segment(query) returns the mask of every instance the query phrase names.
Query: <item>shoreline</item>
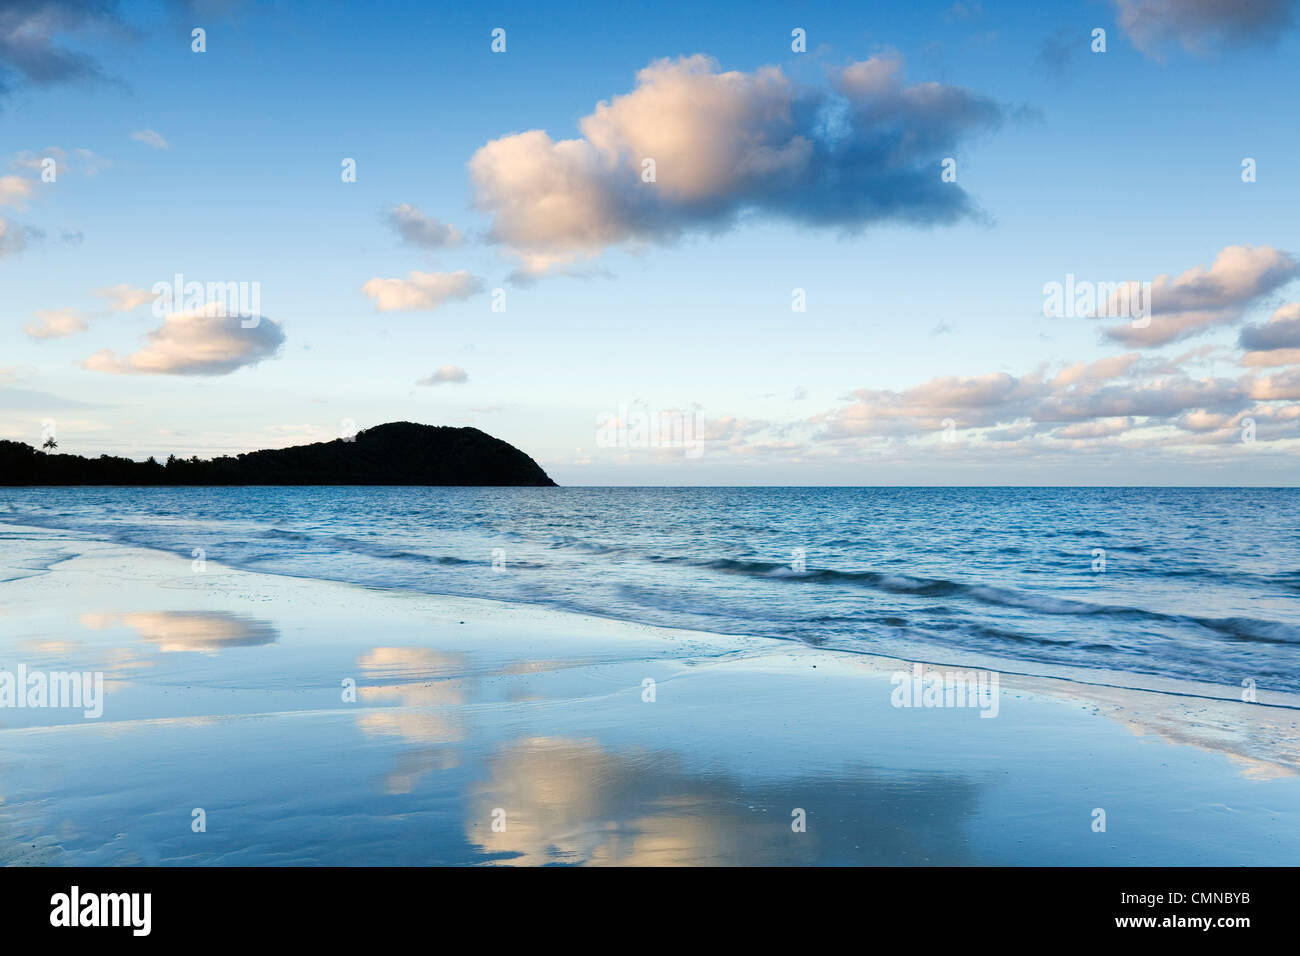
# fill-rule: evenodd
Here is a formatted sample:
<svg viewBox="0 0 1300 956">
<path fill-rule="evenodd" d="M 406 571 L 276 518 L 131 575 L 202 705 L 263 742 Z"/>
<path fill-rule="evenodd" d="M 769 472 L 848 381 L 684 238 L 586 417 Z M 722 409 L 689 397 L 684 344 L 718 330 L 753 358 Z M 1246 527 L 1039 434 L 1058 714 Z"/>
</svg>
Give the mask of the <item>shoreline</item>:
<svg viewBox="0 0 1300 956">
<path fill-rule="evenodd" d="M 990 652 L 948 646 L 943 657 L 919 656 L 835 645 L 822 647 L 793 637 L 785 638 L 720 630 L 706 630 L 653 623 L 626 616 L 575 609 L 553 604 L 503 596 L 481 597 L 442 591 L 429 591 L 392 584 L 370 584 L 279 569 L 252 568 L 206 559 L 209 563 L 245 573 L 388 592 L 397 595 L 417 595 L 434 599 L 483 601 L 497 605 L 535 609 L 539 612 L 568 614 L 585 619 L 712 635 L 718 638 L 771 643 L 791 643 L 798 646 L 907 664 L 919 663 L 936 668 L 976 668 L 1027 680 L 1059 681 L 1071 685 L 1098 688 L 1100 692 L 1115 691 L 1145 692 L 1200 700 L 1239 703 L 1243 700 L 1241 687 L 1193 679 L 1083 665 L 1025 660 Z M 86 536 L 82 531 L 54 526 L 28 525 L 4 519 L 0 524 L 0 535 L 13 532 L 60 535 L 72 541 L 110 545 L 185 560 L 170 548 L 108 538 Z M 1251 705 L 1300 711 L 1300 693 L 1253 687 L 1256 699 Z"/>
<path fill-rule="evenodd" d="M 1300 811 L 1300 715 L 1288 706 L 1268 706 L 1000 672 L 998 719 L 959 709 L 891 706 L 891 676 L 918 663 L 901 658 L 639 624 L 526 604 L 385 589 L 207 565 L 201 573 L 176 555 L 32 529 L 27 543 L 49 555 L 72 542 L 81 553 L 0 585 L 0 667 L 101 669 L 108 680 L 104 716 L 97 721 L 50 710 L 0 710 L 0 739 L 7 743 L 0 787 L 0 858 L 15 859 L 11 841 L 49 847 L 45 862 L 274 863 L 339 861 L 328 845 L 335 824 L 362 828 L 356 863 L 487 862 L 963 863 L 1202 864 L 1294 860 L 1300 837 L 1276 830 L 1276 815 Z M 224 802 L 222 839 L 189 831 L 190 810 Z M 1012 826 L 1032 833 L 1011 848 L 989 843 L 980 833 Z M 86 778 L 87 747 L 120 772 Z M 1109 831 L 1092 832 L 1089 813 L 1113 804 Z M 787 815 L 807 803 L 809 830 L 792 835 Z M 877 833 L 882 806 L 908 839 Z M 495 808 L 520 821 L 500 834 L 490 828 Z M 437 847 L 385 836 L 413 827 Z M 126 844 L 103 840 L 97 806 Z M 1223 836 L 1187 838 L 1181 827 L 1217 827 Z M 340 681 L 355 679 L 356 701 L 341 701 Z M 1037 833 L 1045 812 L 1059 824 Z M 303 791 L 297 799 L 276 789 L 286 784 Z M 1140 816 L 1143 833 L 1119 821 Z"/>
</svg>

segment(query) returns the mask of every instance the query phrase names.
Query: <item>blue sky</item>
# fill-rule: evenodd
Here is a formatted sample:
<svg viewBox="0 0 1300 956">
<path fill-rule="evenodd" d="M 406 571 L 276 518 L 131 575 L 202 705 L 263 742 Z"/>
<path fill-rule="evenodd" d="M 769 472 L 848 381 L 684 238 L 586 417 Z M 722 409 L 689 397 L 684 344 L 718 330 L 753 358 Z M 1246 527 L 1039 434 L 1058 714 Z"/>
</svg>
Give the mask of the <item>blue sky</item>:
<svg viewBox="0 0 1300 956">
<path fill-rule="evenodd" d="M 1265 0 L 1223 6 L 1147 0 L 1069 4 L 912 4 L 885 11 L 858 4 L 605 7 L 494 5 L 454 11 L 427 4 L 122 4 L 90 16 L 87 4 L 25 0 L 0 13 L 0 277 L 0 436 L 35 443 L 52 421 L 62 450 L 83 454 L 216 454 L 336 438 L 342 429 L 396 420 L 475 425 L 526 450 L 561 484 L 1294 483 L 1300 431 L 1300 324 L 1295 211 L 1300 205 L 1295 4 Z M 117 312 L 97 289 L 149 290 L 178 273 L 197 281 L 258 283 L 264 326 L 242 333 L 236 318 L 167 317 L 145 301 Z M 1152 332 L 1137 339 L 1106 336 L 1115 319 L 1043 316 L 1044 285 L 1072 275 L 1093 283 L 1154 282 Z M 657 412 L 699 438 L 687 448 L 641 436 L 640 447 L 602 447 L 600 427 L 621 410 Z M 398 206 L 417 224 L 453 227 L 459 242 L 404 241 L 391 216 Z M 420 297 L 411 273 L 439 276 L 452 293 Z M 636 178 L 645 151 L 660 152 L 657 183 Z M 821 152 L 820 134 L 840 138 L 861 150 Z M 57 181 L 40 182 L 40 159 L 57 158 Z M 956 183 L 940 183 L 941 160 L 956 160 Z M 190 50 L 193 27 L 206 29 L 206 53 Z M 392 279 L 393 301 L 362 290 Z M 807 52 L 791 51 L 792 29 L 806 30 Z M 489 48 L 496 27 L 507 31 L 504 54 Z M 1093 29 L 1106 30 L 1106 52 L 1091 51 Z M 343 159 L 356 159 L 356 182 L 341 180 Z M 804 289 L 807 311 L 792 311 L 792 289 Z M 1256 160 L 1256 181 L 1242 182 L 1244 158 Z M 580 139 L 578 159 L 554 142 Z"/>
</svg>

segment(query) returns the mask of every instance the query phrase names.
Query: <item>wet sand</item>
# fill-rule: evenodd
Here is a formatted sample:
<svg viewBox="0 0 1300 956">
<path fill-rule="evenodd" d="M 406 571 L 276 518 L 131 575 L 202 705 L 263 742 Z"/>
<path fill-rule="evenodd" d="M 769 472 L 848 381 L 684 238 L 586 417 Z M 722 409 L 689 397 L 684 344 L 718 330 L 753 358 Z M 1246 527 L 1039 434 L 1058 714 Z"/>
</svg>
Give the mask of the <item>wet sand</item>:
<svg viewBox="0 0 1300 956">
<path fill-rule="evenodd" d="M 1000 672 L 996 718 L 975 707 L 895 707 L 893 675 L 913 663 L 776 641 L 643 626 L 499 602 L 439 597 L 247 572 L 34 528 L 0 526 L 0 670 L 102 672 L 104 713 L 96 720 L 73 708 L 0 708 L 0 861 L 23 864 L 335 865 L 508 864 L 811 864 L 1282 865 L 1300 860 L 1300 711 L 1293 700 L 1261 691 L 1258 704 L 1240 703 L 1233 688 L 1160 693 Z"/>
</svg>

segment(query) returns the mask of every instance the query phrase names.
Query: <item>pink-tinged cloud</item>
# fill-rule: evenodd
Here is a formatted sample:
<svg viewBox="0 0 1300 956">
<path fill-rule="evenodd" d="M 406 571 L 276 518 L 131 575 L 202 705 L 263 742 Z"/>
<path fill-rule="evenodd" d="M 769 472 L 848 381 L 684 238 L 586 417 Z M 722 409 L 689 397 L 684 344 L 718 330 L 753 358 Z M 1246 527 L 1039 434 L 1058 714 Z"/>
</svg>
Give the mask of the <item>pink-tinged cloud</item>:
<svg viewBox="0 0 1300 956">
<path fill-rule="evenodd" d="M 656 61 L 638 73 L 635 90 L 603 102 L 578 123 L 582 138 L 557 140 L 541 129 L 514 133 L 486 143 L 469 161 L 478 206 L 492 214 L 490 237 L 517 258 L 522 276 L 541 275 L 596 256 L 617 243 L 671 242 L 686 233 L 724 231 L 747 213 L 851 231 L 882 221 L 927 225 L 954 222 L 977 211 L 961 187 L 940 178 L 940 162 L 972 135 L 998 127 L 1006 115 L 1000 105 L 959 88 L 937 84 L 906 85 L 897 58 L 881 57 L 852 65 L 835 75 L 830 89 L 802 88 L 776 67 L 722 72 L 714 59 L 697 55 Z M 823 122 L 827 111 L 837 112 L 835 123 Z"/>
<path fill-rule="evenodd" d="M 34 314 L 34 319 L 24 325 L 24 333 L 35 339 L 61 338 L 86 331 L 88 326 L 84 316 L 74 309 L 64 309 L 60 310 L 37 310 Z"/>
<path fill-rule="evenodd" d="M 149 290 L 134 288 L 124 283 L 110 287 L 94 290 L 94 295 L 109 299 L 109 309 L 114 312 L 127 312 L 132 311 L 142 305 L 152 302 L 156 297 L 155 293 Z"/>
<path fill-rule="evenodd" d="M 1243 386 L 1250 397 L 1259 400 L 1300 400 L 1300 366 L 1269 374 L 1252 374 L 1243 379 Z"/>
<path fill-rule="evenodd" d="M 1072 424 L 1055 429 L 1052 433 L 1054 437 L 1065 439 L 1093 439 L 1117 436 L 1132 428 L 1135 420 L 1130 417 L 1099 419 L 1095 421 Z"/>
<path fill-rule="evenodd" d="M 35 188 L 34 180 L 15 175 L 0 176 L 0 207 L 20 208 L 31 198 Z"/>
<path fill-rule="evenodd" d="M 466 299 L 483 289 L 483 281 L 464 270 L 451 273 L 431 273 L 411 271 L 405 279 L 393 278 L 374 278 L 363 284 L 362 293 L 375 301 L 375 312 L 402 311 L 425 311 L 435 309 L 449 301 Z"/>
<path fill-rule="evenodd" d="M 200 309 L 166 315 L 162 327 L 148 333 L 145 347 L 130 355 L 121 358 L 107 350 L 102 350 L 83 361 L 82 366 L 88 370 L 119 374 L 160 374 L 190 376 L 214 376 L 227 374 L 275 356 L 286 339 L 279 323 L 260 316 L 244 317 L 226 314 L 219 305 L 210 305 Z"/>
<path fill-rule="evenodd" d="M 1079 448 L 1100 440 L 1127 440 L 1130 432 L 1172 426 L 1190 432 L 1230 428 L 1253 409 L 1257 400 L 1286 401 L 1300 397 L 1300 369 L 1274 376 L 1246 376 L 1240 380 L 1194 377 L 1166 360 L 1144 359 L 1133 353 L 1069 366 L 1052 376 L 1039 372 L 1020 377 L 1000 373 L 968 377 L 946 376 L 903 390 L 859 390 L 851 394 L 849 403 L 809 421 L 823 429 L 815 439 L 839 442 L 856 439 L 902 440 L 948 434 L 953 426 L 963 439 L 1005 447 L 1028 443 L 1040 448 L 1052 442 Z M 1269 438 L 1293 437 L 1289 432 L 1275 431 Z"/>
<path fill-rule="evenodd" d="M 420 386 L 432 386 L 442 384 L 462 384 L 468 382 L 468 375 L 464 369 L 450 365 L 444 365 L 430 375 L 420 379 L 415 383 Z"/>
<path fill-rule="evenodd" d="M 1151 284 L 1149 320 L 1140 318 L 1106 329 L 1105 335 L 1130 347 L 1156 347 L 1224 326 L 1234 325 L 1242 319 L 1247 309 L 1300 275 L 1300 260 L 1290 253 L 1267 246 L 1236 245 L 1224 248 L 1209 268 L 1199 266 L 1186 271 L 1176 278 L 1161 274 Z"/>
<path fill-rule="evenodd" d="M 1264 350 L 1245 353 L 1241 358 L 1240 363 L 1243 367 L 1279 367 L 1300 364 L 1300 348 Z"/>
</svg>

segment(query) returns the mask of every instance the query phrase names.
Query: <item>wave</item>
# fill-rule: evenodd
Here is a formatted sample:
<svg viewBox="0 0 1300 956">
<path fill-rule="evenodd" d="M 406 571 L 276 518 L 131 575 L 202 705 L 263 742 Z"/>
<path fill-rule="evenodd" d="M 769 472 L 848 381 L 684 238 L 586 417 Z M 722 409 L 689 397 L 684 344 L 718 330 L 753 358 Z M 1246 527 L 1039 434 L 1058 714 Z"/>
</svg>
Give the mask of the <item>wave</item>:
<svg viewBox="0 0 1300 956">
<path fill-rule="evenodd" d="M 992 606 L 1010 607 L 1047 615 L 1093 616 L 1116 620 L 1166 623 L 1173 625 L 1193 625 L 1239 641 L 1300 645 L 1300 628 L 1280 622 L 1240 617 L 1217 618 L 1170 614 L 1132 606 L 1092 603 L 1015 590 L 1003 587 L 938 578 L 915 577 L 894 572 L 850 571 L 827 569 L 792 570 L 789 565 L 772 562 L 717 559 L 699 562 L 684 558 L 658 555 L 650 558 L 657 563 L 690 565 L 711 570 L 797 584 L 841 584 L 922 597 L 957 597 Z"/>
<path fill-rule="evenodd" d="M 1300 643 L 1300 618 L 1286 606 L 1300 584 L 1284 534 L 1234 566 L 1217 567 L 1237 553 L 1203 540 L 1196 548 L 1164 547 L 1158 523 L 1149 542 L 1096 527 L 1064 529 L 1046 519 L 1023 534 L 1011 525 L 984 532 L 935 526 L 905 510 L 889 517 L 898 525 L 865 535 L 841 517 L 838 526 L 817 511 L 792 522 L 785 497 L 773 499 L 769 526 L 731 521 L 724 501 L 709 509 L 708 491 L 685 513 L 665 522 L 658 507 L 622 520 L 628 500 L 614 493 L 588 507 L 588 491 L 571 510 L 414 507 L 405 496 L 368 505 L 294 498 L 302 492 L 284 492 L 274 509 L 261 500 L 251 507 L 239 494 L 198 490 L 180 498 L 199 498 L 200 508 L 179 504 L 163 521 L 128 497 L 65 508 L 0 506 L 0 521 L 64 530 L 76 535 L 162 550 L 188 558 L 194 546 L 206 548 L 208 558 L 232 567 L 378 587 L 538 604 L 637 622 L 836 646 L 846 650 L 946 649 L 1005 656 L 1018 661 L 1207 680 L 1226 673 L 1247 673 L 1282 689 L 1300 689 L 1294 646 Z M 1104 544 L 1119 560 L 1112 587 L 1087 588 L 1079 559 L 1089 546 L 1071 550 L 1062 536 Z M 795 527 L 824 566 L 797 571 L 787 563 L 749 558 L 761 549 L 781 555 Z M 533 574 L 486 574 L 493 549 L 503 544 L 509 549 L 507 570 Z M 999 578 L 1003 566 L 1028 577 Z M 1265 608 L 1277 621 L 1254 616 L 1254 607 Z M 1187 531 L 1180 523 L 1168 531 L 1176 538 Z"/>
</svg>

